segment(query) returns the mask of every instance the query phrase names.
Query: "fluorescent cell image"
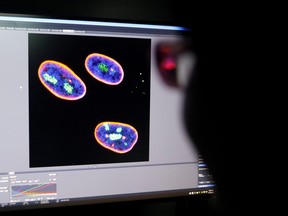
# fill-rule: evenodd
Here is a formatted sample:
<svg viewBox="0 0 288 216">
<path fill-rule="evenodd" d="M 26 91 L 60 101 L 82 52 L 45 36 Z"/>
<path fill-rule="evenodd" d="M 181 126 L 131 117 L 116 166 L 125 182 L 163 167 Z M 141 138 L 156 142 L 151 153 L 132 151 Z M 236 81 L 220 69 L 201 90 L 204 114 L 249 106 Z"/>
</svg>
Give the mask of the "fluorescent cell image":
<svg viewBox="0 0 288 216">
<path fill-rule="evenodd" d="M 112 35 L 58 34 L 30 32 L 28 36 L 28 60 L 27 64 L 28 74 L 28 89 L 27 94 L 24 85 L 22 90 L 28 98 L 29 132 L 29 167 L 33 168 L 73 166 L 130 163 L 146 162 L 150 160 L 150 114 L 152 62 L 152 38 L 116 37 Z"/>
<path fill-rule="evenodd" d="M 89 55 L 88 55 L 85 61 L 85 65 L 86 69 L 90 75 L 99 81 L 109 85 L 117 85 L 122 82 L 122 81 L 124 77 L 124 72 L 121 65 L 118 62 L 111 58 L 105 55 L 97 53 L 93 53 Z"/>
<path fill-rule="evenodd" d="M 86 87 L 83 81 L 67 66 L 62 63 L 56 61 L 50 60 L 42 62 L 38 70 L 38 75 L 41 82 L 53 95 L 62 99 L 69 100 L 76 100 L 81 98 L 85 95 L 86 91 Z"/>
<path fill-rule="evenodd" d="M 94 133 L 96 139 L 99 144 L 105 148 L 117 153 L 125 153 L 131 150 L 136 143 L 138 139 L 138 133 L 136 129 L 130 125 L 124 123 L 116 122 L 102 122 L 96 126 Z"/>
</svg>

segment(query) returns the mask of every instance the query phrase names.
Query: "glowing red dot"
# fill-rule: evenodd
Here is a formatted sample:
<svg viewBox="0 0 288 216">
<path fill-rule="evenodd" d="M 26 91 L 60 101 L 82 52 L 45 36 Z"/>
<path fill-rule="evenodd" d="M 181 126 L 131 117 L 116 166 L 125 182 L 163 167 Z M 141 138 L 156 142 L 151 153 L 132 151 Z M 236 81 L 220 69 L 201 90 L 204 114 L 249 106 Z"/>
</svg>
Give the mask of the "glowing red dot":
<svg viewBox="0 0 288 216">
<path fill-rule="evenodd" d="M 174 70 L 176 67 L 176 63 L 174 59 L 175 58 L 169 57 L 168 57 L 162 61 L 161 65 L 162 69 L 167 70 Z"/>
</svg>

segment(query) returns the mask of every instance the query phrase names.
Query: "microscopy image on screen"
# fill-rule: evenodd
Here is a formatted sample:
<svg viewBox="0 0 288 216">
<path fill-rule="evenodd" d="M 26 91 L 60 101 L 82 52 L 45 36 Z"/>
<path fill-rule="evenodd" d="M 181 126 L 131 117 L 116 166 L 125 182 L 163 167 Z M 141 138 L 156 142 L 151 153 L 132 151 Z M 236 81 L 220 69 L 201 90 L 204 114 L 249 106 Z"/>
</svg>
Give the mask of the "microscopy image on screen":
<svg viewBox="0 0 288 216">
<path fill-rule="evenodd" d="M 78 165 L 149 161 L 149 136 L 150 96 L 151 40 L 143 38 L 123 38 L 119 37 L 58 35 L 29 33 L 29 113 L 30 167 L 40 167 Z"/>
</svg>

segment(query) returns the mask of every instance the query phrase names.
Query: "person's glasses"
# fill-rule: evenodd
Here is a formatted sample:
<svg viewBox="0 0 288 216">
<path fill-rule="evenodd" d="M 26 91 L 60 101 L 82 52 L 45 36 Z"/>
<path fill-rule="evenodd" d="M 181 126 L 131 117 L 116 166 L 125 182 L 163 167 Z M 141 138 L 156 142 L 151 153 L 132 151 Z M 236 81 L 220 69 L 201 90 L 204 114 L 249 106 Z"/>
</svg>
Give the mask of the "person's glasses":
<svg viewBox="0 0 288 216">
<path fill-rule="evenodd" d="M 186 42 L 163 42 L 159 43 L 156 49 L 156 58 L 157 64 L 161 77 L 165 84 L 171 87 L 180 88 L 185 87 L 188 80 L 188 78 L 191 74 L 196 61 L 196 59 L 191 50 L 189 46 Z"/>
</svg>

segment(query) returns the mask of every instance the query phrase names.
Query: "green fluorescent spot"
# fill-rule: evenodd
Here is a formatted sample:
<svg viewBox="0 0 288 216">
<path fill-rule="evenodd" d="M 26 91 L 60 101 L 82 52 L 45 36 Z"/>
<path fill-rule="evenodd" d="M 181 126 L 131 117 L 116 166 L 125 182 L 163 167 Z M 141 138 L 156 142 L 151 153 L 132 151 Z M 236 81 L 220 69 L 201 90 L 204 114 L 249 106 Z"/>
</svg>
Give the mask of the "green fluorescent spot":
<svg viewBox="0 0 288 216">
<path fill-rule="evenodd" d="M 110 141 L 111 140 L 118 140 L 122 138 L 122 135 L 120 134 L 109 134 Z"/>
<path fill-rule="evenodd" d="M 104 124 L 106 132 L 107 131 L 109 130 L 109 125 L 108 124 Z"/>
<path fill-rule="evenodd" d="M 54 84 L 54 86 L 57 82 L 57 79 L 53 76 L 48 75 L 50 74 L 45 73 L 43 76 L 43 77 L 45 80 L 50 82 Z"/>
<path fill-rule="evenodd" d="M 102 63 L 101 62 L 98 66 L 100 70 L 104 72 L 108 72 L 108 68 L 106 64 Z"/>
<path fill-rule="evenodd" d="M 70 94 L 72 94 L 73 90 L 73 87 L 69 84 L 68 83 L 64 83 L 64 89 Z"/>
</svg>

